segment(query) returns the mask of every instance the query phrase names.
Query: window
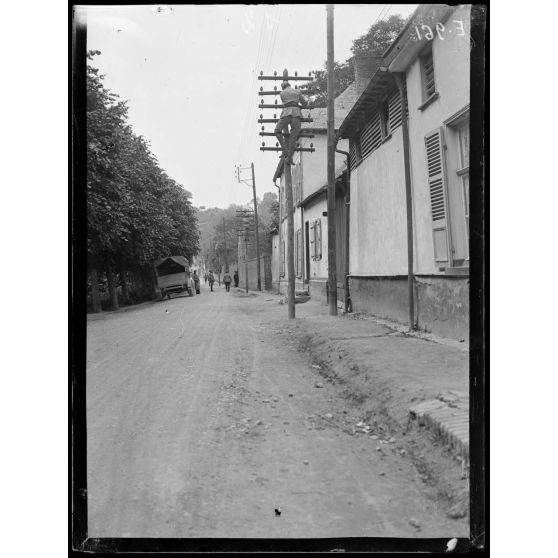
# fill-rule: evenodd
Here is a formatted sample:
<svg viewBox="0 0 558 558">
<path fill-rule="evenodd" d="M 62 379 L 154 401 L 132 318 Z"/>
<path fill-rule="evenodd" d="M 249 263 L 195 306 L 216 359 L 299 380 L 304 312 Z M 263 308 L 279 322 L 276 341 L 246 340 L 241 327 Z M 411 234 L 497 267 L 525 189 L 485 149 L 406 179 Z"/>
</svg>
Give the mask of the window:
<svg viewBox="0 0 558 558">
<path fill-rule="evenodd" d="M 434 100 L 438 95 L 436 88 L 434 64 L 432 49 L 432 45 L 430 42 L 425 52 L 421 55 L 420 60 L 422 87 L 422 96 L 423 104 L 418 110 L 422 110 L 428 106 L 432 100 Z"/>
<path fill-rule="evenodd" d="M 445 122 L 446 126 L 433 131 L 425 137 L 427 172 L 430 193 L 435 259 L 436 263 L 441 270 L 449 268 L 468 267 L 469 262 L 469 129 L 468 110 L 462 110 L 458 115 Z"/>
<path fill-rule="evenodd" d="M 469 124 L 468 122 L 458 129 L 459 155 L 459 163 L 461 168 L 457 170 L 457 174 L 460 178 L 464 209 L 464 213 L 467 230 L 467 238 L 469 234 Z"/>
</svg>

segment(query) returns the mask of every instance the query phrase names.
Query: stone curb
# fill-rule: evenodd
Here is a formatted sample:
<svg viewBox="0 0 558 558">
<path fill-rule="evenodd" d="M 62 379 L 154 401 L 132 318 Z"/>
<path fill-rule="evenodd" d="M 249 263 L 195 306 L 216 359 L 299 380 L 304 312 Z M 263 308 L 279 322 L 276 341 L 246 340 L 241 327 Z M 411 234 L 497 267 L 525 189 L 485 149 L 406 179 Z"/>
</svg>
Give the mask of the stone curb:
<svg viewBox="0 0 558 558">
<path fill-rule="evenodd" d="M 446 402 L 439 399 L 435 399 L 422 402 L 410 408 L 409 411 L 411 418 L 416 419 L 420 427 L 424 426 L 441 438 L 444 443 L 450 446 L 458 451 L 462 457 L 469 461 L 469 404 L 468 400 L 460 400 L 458 404 L 449 406 Z"/>
</svg>

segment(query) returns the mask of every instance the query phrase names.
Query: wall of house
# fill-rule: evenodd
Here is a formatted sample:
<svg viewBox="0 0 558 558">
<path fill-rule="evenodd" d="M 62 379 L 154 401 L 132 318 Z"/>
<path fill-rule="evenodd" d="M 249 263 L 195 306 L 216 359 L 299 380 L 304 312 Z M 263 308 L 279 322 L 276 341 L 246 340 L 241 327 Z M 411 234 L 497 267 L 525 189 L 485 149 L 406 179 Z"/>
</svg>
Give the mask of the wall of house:
<svg viewBox="0 0 558 558">
<path fill-rule="evenodd" d="M 401 126 L 393 132 L 392 137 L 362 161 L 351 173 L 350 246 L 350 273 L 376 275 L 399 273 L 407 273 L 406 205 L 402 134 Z"/>
<path fill-rule="evenodd" d="M 260 257 L 260 277 L 262 290 L 270 290 L 273 288 L 272 283 L 272 270 L 271 259 L 269 255 L 264 255 Z M 247 260 L 248 282 L 248 286 L 249 290 L 257 290 L 257 258 Z M 238 270 L 239 274 L 239 288 L 245 288 L 246 282 L 246 267 L 243 261 L 239 266 Z"/>
<path fill-rule="evenodd" d="M 322 236 L 321 251 L 322 257 L 318 260 L 314 260 L 310 256 L 310 273 L 309 280 L 320 279 L 327 279 L 328 273 L 327 259 L 328 249 L 328 240 L 327 217 L 323 216 L 323 212 L 327 212 L 327 201 L 324 195 L 304 208 L 304 222 L 308 221 L 310 223 L 316 219 L 321 219 L 321 238 Z"/>
<path fill-rule="evenodd" d="M 435 80 L 439 97 L 422 111 L 417 108 L 423 104 L 420 62 L 418 59 L 413 62 L 407 72 L 406 80 L 409 110 L 409 126 L 411 165 L 414 211 L 414 237 L 415 271 L 423 273 L 436 272 L 430 203 L 430 193 L 428 184 L 424 137 L 428 133 L 442 126 L 444 121 L 470 103 L 470 49 L 469 45 L 470 33 L 470 6 L 466 5 L 456 9 L 445 24 L 452 33 L 446 32 L 442 41 L 435 32 L 432 46 Z M 463 20 L 466 35 L 462 36 L 455 32 L 454 20 Z"/>
<path fill-rule="evenodd" d="M 321 188 L 322 186 L 327 185 L 327 134 L 323 133 L 315 133 L 315 138 L 302 138 L 299 142 L 302 147 L 309 147 L 312 142 L 316 152 L 298 152 L 293 162 L 298 163 L 302 158 L 302 182 L 303 180 L 302 195 L 303 199 Z M 340 174 L 346 166 L 346 156 L 335 152 L 335 163 L 336 177 Z M 345 151 L 349 151 L 349 143 L 347 139 L 342 139 L 337 143 L 337 148 Z"/>
<path fill-rule="evenodd" d="M 415 315 L 416 324 L 420 330 L 431 332 L 437 335 L 458 340 L 467 340 L 469 336 L 469 280 L 467 276 L 455 276 L 423 275 L 416 276 L 414 281 Z M 406 275 L 385 276 L 349 277 L 352 308 L 354 312 L 362 312 L 408 325 L 409 316 L 408 307 L 408 279 Z"/>
</svg>

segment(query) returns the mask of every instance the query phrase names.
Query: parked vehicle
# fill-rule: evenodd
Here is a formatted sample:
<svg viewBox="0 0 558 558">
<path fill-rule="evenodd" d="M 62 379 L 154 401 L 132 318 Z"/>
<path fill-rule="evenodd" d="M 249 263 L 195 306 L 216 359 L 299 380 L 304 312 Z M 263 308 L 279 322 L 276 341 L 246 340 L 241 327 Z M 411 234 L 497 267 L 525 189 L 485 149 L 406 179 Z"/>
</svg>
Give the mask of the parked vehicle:
<svg viewBox="0 0 558 558">
<path fill-rule="evenodd" d="M 162 299 L 166 296 L 169 300 L 172 294 L 187 291 L 189 296 L 193 296 L 193 292 L 190 286 L 190 281 L 189 262 L 184 256 L 171 256 L 166 258 L 163 258 L 154 262 L 154 267 L 157 279 L 157 285 L 161 292 Z"/>
</svg>

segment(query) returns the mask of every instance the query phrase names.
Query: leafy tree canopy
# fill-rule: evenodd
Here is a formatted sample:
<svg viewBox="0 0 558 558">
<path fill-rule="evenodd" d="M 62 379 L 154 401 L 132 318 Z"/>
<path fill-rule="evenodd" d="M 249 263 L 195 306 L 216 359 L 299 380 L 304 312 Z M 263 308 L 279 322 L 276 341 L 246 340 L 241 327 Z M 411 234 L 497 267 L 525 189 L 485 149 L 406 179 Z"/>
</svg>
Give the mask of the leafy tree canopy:
<svg viewBox="0 0 558 558">
<path fill-rule="evenodd" d="M 388 18 L 374 23 L 366 33 L 354 40 L 351 49 L 352 55 L 381 54 L 386 51 L 408 21 L 397 13 Z M 316 107 L 327 107 L 327 62 L 324 62 L 324 69 L 314 71 L 314 80 L 301 86 L 301 90 Z M 342 63 L 334 62 L 335 87 L 334 92 L 335 97 L 344 91 L 354 80 L 354 69 L 350 59 Z"/>
<path fill-rule="evenodd" d="M 198 252 L 199 242 L 196 212 L 191 203 L 191 194 L 167 175 L 160 167 L 145 138 L 135 135 L 127 122 L 128 110 L 126 104 L 104 86 L 103 77 L 96 68 L 88 63 L 86 76 L 87 98 L 87 192 L 88 248 L 91 262 L 102 262 L 109 264 L 125 261 L 130 267 L 138 267 L 149 263 L 155 259 L 171 255 L 183 255 L 189 258 Z M 87 59 L 92 60 L 100 51 L 89 51 Z"/>
</svg>

